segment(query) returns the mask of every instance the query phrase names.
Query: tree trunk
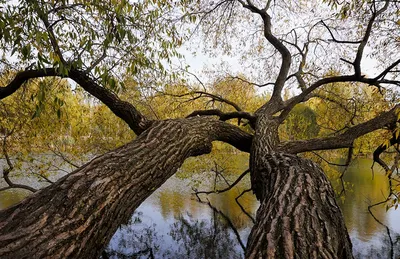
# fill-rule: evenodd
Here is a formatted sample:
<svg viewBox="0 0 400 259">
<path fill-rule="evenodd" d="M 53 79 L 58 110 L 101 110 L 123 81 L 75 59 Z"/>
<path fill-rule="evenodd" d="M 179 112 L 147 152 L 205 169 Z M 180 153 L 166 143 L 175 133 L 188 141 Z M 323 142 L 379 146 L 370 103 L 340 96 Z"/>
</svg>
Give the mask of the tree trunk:
<svg viewBox="0 0 400 259">
<path fill-rule="evenodd" d="M 271 117 L 261 115 L 258 120 L 256 131 L 252 146 L 250 163 L 252 187 L 255 194 L 261 203 L 257 213 L 256 222 L 249 236 L 246 251 L 246 258 L 352 258 L 352 247 L 341 211 L 336 202 L 333 189 L 322 170 L 313 162 L 293 155 L 276 152 L 279 141 L 277 133 L 279 121 Z"/>
<path fill-rule="evenodd" d="M 271 153 L 264 156 L 260 162 L 264 164 L 265 171 L 258 171 L 265 176 L 265 187 L 261 194 L 261 204 L 257 214 L 256 223 L 249 237 L 246 252 L 246 258 L 352 258 L 352 248 L 341 211 L 336 202 L 333 190 L 323 171 L 314 162 L 292 155 L 277 153 Z"/>
<path fill-rule="evenodd" d="M 237 128 L 229 124 L 208 118 L 192 118 L 186 119 L 154 122 L 151 128 L 144 132 L 134 141 L 95 159 L 48 187 L 30 196 L 17 205 L 0 212 L 0 258 L 98 258 L 112 236 L 120 225 L 127 222 L 136 208 L 169 178 L 176 172 L 186 158 L 211 152 L 212 141 L 219 140 L 230 143 L 242 150 L 250 150 L 251 135 L 237 130 Z"/>
<path fill-rule="evenodd" d="M 132 142 L 95 159 L 48 187 L 36 193 L 14 206 L 0 212 L 0 258 L 97 258 L 119 226 L 128 221 L 135 209 L 170 177 L 174 174 L 186 158 L 210 152 L 214 139 L 227 142 L 244 151 L 249 151 L 252 137 L 235 126 L 209 118 L 195 117 L 196 118 L 153 122 L 152 126 Z M 257 131 L 251 148 L 252 182 L 256 195 L 262 202 L 257 214 L 257 221 L 250 235 L 246 252 L 248 258 L 274 257 L 299 258 L 319 257 L 326 258 L 351 258 L 351 245 L 340 210 L 335 201 L 333 191 L 322 170 L 312 162 L 295 156 L 272 152 L 278 142 L 275 124 L 268 124 L 271 134 L 266 131 Z"/>
<path fill-rule="evenodd" d="M 289 154 L 278 152 L 279 144 L 278 128 L 281 123 L 279 119 L 260 109 L 258 116 L 255 133 L 250 154 L 250 165 L 252 189 L 261 204 L 257 212 L 256 222 L 249 236 L 246 251 L 246 258 L 352 258 L 352 247 L 341 211 L 336 202 L 333 188 L 320 167 L 311 161 Z"/>
</svg>

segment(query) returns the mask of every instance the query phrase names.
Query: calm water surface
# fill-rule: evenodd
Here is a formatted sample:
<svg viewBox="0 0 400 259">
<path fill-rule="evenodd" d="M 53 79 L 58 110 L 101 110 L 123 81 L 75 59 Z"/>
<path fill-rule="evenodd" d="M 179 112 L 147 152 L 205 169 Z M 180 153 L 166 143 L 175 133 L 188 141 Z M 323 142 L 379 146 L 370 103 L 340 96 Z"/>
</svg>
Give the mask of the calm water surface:
<svg viewBox="0 0 400 259">
<path fill-rule="evenodd" d="M 237 204 L 235 198 L 245 189 L 249 187 L 247 178 L 241 186 L 235 187 L 230 191 L 219 195 L 201 195 L 202 200 L 211 204 L 216 210 L 211 209 L 208 205 L 199 203 L 192 194 L 194 187 L 199 190 L 211 190 L 214 186 L 214 175 L 210 173 L 195 174 L 191 179 L 171 178 L 142 204 L 133 215 L 129 223 L 120 227 L 111 240 L 106 250 L 107 255 L 111 258 L 147 258 L 153 256 L 157 258 L 243 258 L 243 249 L 240 243 L 245 244 L 253 223 Z M 345 175 L 345 180 L 350 186 L 345 198 L 338 201 L 342 209 L 353 244 L 353 251 L 356 258 L 390 258 L 392 246 L 386 228 L 375 221 L 368 211 L 368 205 L 381 201 L 387 192 L 388 184 L 385 176 L 376 169 L 372 180 L 371 165 L 371 160 L 359 159 L 354 162 Z M 400 209 L 386 211 L 385 207 L 379 206 L 373 209 L 374 215 L 383 223 L 389 227 L 391 239 L 393 244 L 393 258 L 400 258 Z M 0 209 L 5 208 L 23 199 L 28 194 L 23 191 L 14 190 L 0 193 Z M 252 194 L 246 193 L 238 200 L 244 209 L 253 217 L 259 205 Z M 34 180 L 30 179 L 30 184 L 39 185 Z M 236 177 L 232 176 L 231 183 Z"/>
</svg>

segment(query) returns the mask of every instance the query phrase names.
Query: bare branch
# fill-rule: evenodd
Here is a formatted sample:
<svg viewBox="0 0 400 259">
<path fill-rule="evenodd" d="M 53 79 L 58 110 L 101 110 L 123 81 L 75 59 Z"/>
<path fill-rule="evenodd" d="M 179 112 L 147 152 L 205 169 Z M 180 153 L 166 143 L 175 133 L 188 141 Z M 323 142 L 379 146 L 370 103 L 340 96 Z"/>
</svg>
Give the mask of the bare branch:
<svg viewBox="0 0 400 259">
<path fill-rule="evenodd" d="M 380 158 L 380 155 L 386 150 L 390 147 L 396 144 L 399 144 L 400 142 L 400 136 L 393 131 L 392 137 L 391 138 L 388 143 L 381 144 L 381 145 L 377 147 L 373 154 L 373 160 L 383 167 L 386 172 L 389 172 L 390 170 L 389 166 Z"/>
<path fill-rule="evenodd" d="M 394 254 L 393 247 L 394 244 L 391 236 L 389 227 L 376 218 L 377 217 L 373 214 L 372 209 L 374 207 L 385 203 L 389 200 L 387 198 L 387 200 L 376 203 L 368 206 L 368 210 L 370 214 L 374 219 L 374 220 L 386 229 L 389 239 L 391 245 L 390 254 L 390 258 L 394 258 Z"/>
<path fill-rule="evenodd" d="M 55 183 L 52 181 L 47 177 L 39 173 L 32 173 L 35 175 L 38 177 L 39 177 L 45 180 L 47 183 L 51 184 Z"/>
<path fill-rule="evenodd" d="M 238 184 L 243 178 L 243 177 L 247 175 L 250 171 L 248 168 L 247 170 L 242 173 L 235 181 L 226 188 L 220 190 L 208 191 L 197 191 L 195 192 L 196 196 L 199 194 L 217 194 L 222 193 L 228 191 Z"/>
<path fill-rule="evenodd" d="M 76 164 L 66 157 L 65 154 L 64 154 L 58 150 L 54 149 L 51 145 L 47 145 L 47 146 L 53 153 L 55 155 L 59 157 L 64 161 L 70 165 L 75 168 L 79 168 L 80 166 Z"/>
<path fill-rule="evenodd" d="M 359 44 L 363 41 L 359 40 L 361 41 L 352 41 L 338 40 L 336 39 L 328 25 L 322 20 L 319 22 L 327 29 L 330 34 L 332 38 L 332 41 L 336 43 L 351 44 Z"/>
<path fill-rule="evenodd" d="M 310 93 L 310 98 L 314 98 L 313 97 L 322 99 L 335 104 L 341 108 L 348 113 L 351 114 L 355 115 L 355 112 L 350 111 L 348 107 L 344 104 L 338 100 L 335 99 L 328 96 L 323 95 L 318 93 L 312 93 L 311 95 Z M 350 121 L 354 119 L 352 117 L 352 119 Z M 350 100 L 352 100 L 351 98 Z"/>
<path fill-rule="evenodd" d="M 359 77 L 355 75 L 343 75 L 341 76 L 336 76 L 324 78 L 317 81 L 311 85 L 298 95 L 291 98 L 284 103 L 283 110 L 280 116 L 281 121 L 283 121 L 296 104 L 307 100 L 311 97 L 310 95 L 313 91 L 322 86 L 330 83 L 349 82 L 359 82 L 378 87 L 378 89 L 382 89 L 380 84 L 394 84 L 400 86 L 400 82 L 395 80 L 385 80 L 387 79 L 376 80 L 375 78 Z"/>
<path fill-rule="evenodd" d="M 355 70 L 355 74 L 357 77 L 361 77 L 361 61 L 365 47 L 367 44 L 371 34 L 373 24 L 374 24 L 376 17 L 380 15 L 382 13 L 388 8 L 389 4 L 389 0 L 386 0 L 384 5 L 380 10 L 376 11 L 375 8 L 375 0 L 373 3 L 374 10 L 372 15 L 369 21 L 363 38 L 358 48 L 357 52 L 356 57 L 353 64 Z"/>
<path fill-rule="evenodd" d="M 377 76 L 373 79 L 377 80 L 381 79 L 382 77 L 382 79 L 395 67 L 399 64 L 400 64 L 400 59 L 399 59 L 393 63 L 383 71 Z"/>
<path fill-rule="evenodd" d="M 271 18 L 269 14 L 267 13 L 267 9 L 260 9 L 253 5 L 251 1 L 247 1 L 245 4 L 244 1 L 239 1 L 243 7 L 251 11 L 251 12 L 259 14 L 263 20 L 264 26 L 264 36 L 268 41 L 271 44 L 279 51 L 282 57 L 282 61 L 279 73 L 277 79 L 276 79 L 272 96 L 269 102 L 277 103 L 278 104 L 282 102 L 282 98 L 281 93 L 288 75 L 290 69 L 291 63 L 291 53 L 286 47 L 279 39 L 274 36 L 271 30 L 272 29 Z M 264 105 L 258 110 L 261 112 L 268 107 Z M 266 7 L 269 8 L 269 3 L 267 3 Z"/>
<path fill-rule="evenodd" d="M 251 187 L 250 189 L 243 190 L 240 195 L 238 195 L 235 199 L 236 202 L 241 209 L 243 213 L 251 219 L 254 224 L 256 223 L 255 219 L 246 211 L 239 201 L 239 198 L 243 196 L 246 193 L 252 191 Z"/>
<path fill-rule="evenodd" d="M 318 158 L 322 160 L 329 165 L 334 166 L 345 167 L 349 165 L 347 163 L 343 164 L 334 163 L 329 161 L 322 156 L 317 153 L 313 151 L 314 152 L 310 152 L 314 155 L 318 157 Z"/>
<path fill-rule="evenodd" d="M 106 49 L 104 49 L 102 55 L 89 66 L 91 67 L 89 67 L 84 71 L 87 73 L 88 73 L 96 67 L 101 62 L 107 57 L 106 53 Z"/>
<path fill-rule="evenodd" d="M 37 191 L 36 189 L 32 187 L 27 185 L 17 184 L 13 183 L 9 177 L 9 173 L 14 169 L 14 167 L 10 159 L 8 154 L 6 144 L 7 146 L 7 137 L 12 133 L 7 133 L 3 138 L 2 146 L 2 150 L 6 160 L 8 167 L 7 169 L 3 169 L 3 177 L 5 181 L 8 185 L 9 186 L 1 189 L 0 190 L 1 191 L 7 190 L 13 188 L 18 188 L 27 190 L 32 192 L 36 192 Z"/>
<path fill-rule="evenodd" d="M 241 81 L 250 85 L 253 85 L 261 88 L 262 87 L 268 86 L 272 85 L 273 87 L 274 83 L 270 82 L 262 84 L 258 84 L 258 83 L 251 82 L 242 78 L 238 76 L 230 76 L 228 77 L 232 80 L 237 80 Z"/>
<path fill-rule="evenodd" d="M 353 155 L 354 147 L 352 143 L 352 146 L 348 149 L 348 153 L 347 158 L 345 163 L 345 167 L 346 166 L 342 172 L 339 177 L 341 184 L 342 189 L 338 196 L 340 196 L 346 192 L 344 184 L 344 176 L 348 169 L 350 165 Z"/>
</svg>

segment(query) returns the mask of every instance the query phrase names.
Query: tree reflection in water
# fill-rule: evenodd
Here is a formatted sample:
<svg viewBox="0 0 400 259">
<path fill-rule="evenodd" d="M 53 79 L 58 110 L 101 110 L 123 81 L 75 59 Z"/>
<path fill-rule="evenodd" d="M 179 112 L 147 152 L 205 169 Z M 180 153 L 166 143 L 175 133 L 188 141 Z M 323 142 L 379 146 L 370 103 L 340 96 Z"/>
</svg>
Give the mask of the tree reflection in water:
<svg viewBox="0 0 400 259">
<path fill-rule="evenodd" d="M 373 258 L 374 259 L 385 259 L 389 258 L 392 259 L 396 258 L 400 258 L 400 235 L 398 234 L 391 233 L 392 237 L 393 245 L 392 247 L 391 242 L 387 235 L 383 236 L 375 241 L 380 243 L 382 246 L 365 246 L 360 240 L 356 239 L 352 239 L 353 247 L 353 254 L 355 259 Z"/>
<path fill-rule="evenodd" d="M 204 219 L 194 219 L 191 215 L 180 216 L 175 218 L 175 222 L 169 225 L 168 238 L 158 233 L 156 223 L 148 226 L 142 222 L 143 214 L 140 212 L 135 214 L 127 225 L 121 227 L 103 254 L 102 258 L 173 258 L 243 258 L 243 252 L 236 238 L 232 233 L 230 229 L 218 215 L 215 211 L 211 221 Z"/>
<path fill-rule="evenodd" d="M 142 224 L 142 220 L 143 212 L 135 212 L 128 224 L 121 226 L 118 232 L 116 233 L 117 237 L 114 236 L 113 239 L 117 239 L 117 241 L 109 245 L 102 254 L 102 259 L 115 258 L 155 258 L 154 254 L 159 251 L 159 242 L 156 229 L 156 224 L 149 226 Z M 136 227 L 140 227 L 140 231 L 137 231 Z"/>
<path fill-rule="evenodd" d="M 231 233 L 229 227 L 224 224 L 220 224 L 224 221 L 219 218 L 218 214 L 214 211 L 212 223 L 206 220 L 194 220 L 190 217 L 186 218 L 182 216 L 173 224 L 171 226 L 171 230 L 170 234 L 177 243 L 178 248 L 178 253 L 172 258 L 241 258 L 244 256 L 239 252 L 240 247 L 236 238 Z"/>
</svg>

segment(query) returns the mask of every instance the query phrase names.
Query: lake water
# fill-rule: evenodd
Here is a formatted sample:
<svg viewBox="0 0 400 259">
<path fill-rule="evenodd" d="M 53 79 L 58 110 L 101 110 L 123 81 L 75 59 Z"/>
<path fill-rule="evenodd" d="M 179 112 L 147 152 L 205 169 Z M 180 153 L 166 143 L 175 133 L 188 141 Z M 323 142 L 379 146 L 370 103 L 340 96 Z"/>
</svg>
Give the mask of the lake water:
<svg viewBox="0 0 400 259">
<path fill-rule="evenodd" d="M 234 200 L 243 190 L 249 188 L 249 179 L 245 178 L 240 185 L 225 193 L 200 196 L 202 200 L 211 204 L 215 209 L 211 209 L 208 205 L 199 203 L 192 194 L 194 187 L 200 190 L 210 190 L 214 188 L 214 173 L 209 173 L 193 174 L 190 179 L 179 178 L 175 176 L 170 179 L 138 208 L 127 225 L 123 225 L 114 235 L 106 250 L 107 255 L 111 258 L 148 258 L 152 256 L 156 258 L 243 258 L 243 249 L 240 243 L 245 244 L 253 223 Z M 376 169 L 372 180 L 371 160 L 363 159 L 357 159 L 347 171 L 344 179 L 348 184 L 345 198 L 338 201 L 342 209 L 346 223 L 353 245 L 353 251 L 356 258 L 392 258 L 398 258 L 400 254 L 400 210 L 389 209 L 386 213 L 386 207 L 378 206 L 373 209 L 374 216 L 388 226 L 390 231 L 391 243 L 386 228 L 377 222 L 368 212 L 368 205 L 381 201 L 387 192 L 388 186 L 386 177 Z M 0 209 L 5 208 L 23 199 L 28 194 L 20 190 L 15 190 L 0 193 Z M 246 193 L 238 200 L 243 208 L 253 217 L 259 205 L 252 194 Z M 228 180 L 232 182 L 237 176 L 231 175 Z M 41 184 L 30 179 L 30 183 L 34 185 Z M 220 183 L 219 188 L 227 187 Z"/>
</svg>

